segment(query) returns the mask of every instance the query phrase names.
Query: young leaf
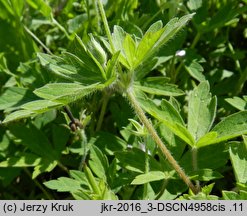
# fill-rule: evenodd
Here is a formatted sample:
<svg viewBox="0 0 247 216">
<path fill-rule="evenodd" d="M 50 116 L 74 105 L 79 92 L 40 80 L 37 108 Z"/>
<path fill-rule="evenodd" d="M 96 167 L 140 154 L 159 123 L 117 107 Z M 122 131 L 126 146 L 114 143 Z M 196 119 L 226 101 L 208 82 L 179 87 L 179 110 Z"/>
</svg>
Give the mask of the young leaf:
<svg viewBox="0 0 247 216">
<path fill-rule="evenodd" d="M 129 69 L 129 65 L 126 59 L 123 46 L 124 42 L 124 40 L 127 34 L 122 28 L 122 27 L 115 25 L 113 29 L 112 38 L 113 43 L 115 50 L 115 52 L 120 51 L 119 60 L 125 67 Z M 113 52 L 113 50 L 109 50 L 111 51 L 112 54 Z"/>
<path fill-rule="evenodd" d="M 148 134 L 143 125 L 140 124 L 140 123 L 133 119 L 129 119 L 129 120 L 134 127 L 134 129 L 132 130 L 128 128 L 125 128 L 128 130 L 136 136 L 144 136 L 148 135 Z"/>
<path fill-rule="evenodd" d="M 105 65 L 107 60 L 107 58 L 106 54 L 104 50 L 101 46 L 95 39 L 92 34 L 88 35 L 90 36 L 90 42 L 88 44 L 89 49 L 92 54 L 97 61 L 102 65 Z"/>
<path fill-rule="evenodd" d="M 143 38 L 140 41 L 136 50 L 135 61 L 133 69 L 134 70 L 140 66 L 140 65 L 144 64 L 152 59 L 154 54 L 166 43 L 175 36 L 177 32 L 183 28 L 188 21 L 192 18 L 194 14 L 190 14 L 184 16 L 179 19 L 178 18 L 174 18 L 167 23 L 162 29 L 156 28 L 161 25 L 160 24 L 160 23 L 157 24 L 144 34 Z M 138 73 L 136 71 L 136 76 L 140 76 L 137 74 L 143 72 L 139 70 L 138 69 Z"/>
<path fill-rule="evenodd" d="M 188 116 L 188 129 L 192 135 L 193 135 L 195 140 L 199 139 L 207 133 L 210 129 L 214 120 L 216 113 L 216 97 L 212 98 L 210 93 L 209 90 L 209 83 L 207 82 L 201 82 L 189 95 Z"/>
<path fill-rule="evenodd" d="M 201 7 L 202 7 L 202 5 L 203 1 L 201 0 L 189 0 L 187 3 L 188 8 L 191 10 L 196 10 Z"/>
<path fill-rule="evenodd" d="M 134 63 L 134 67 L 135 69 L 138 65 L 143 63 L 145 59 L 146 59 L 153 54 L 152 52 L 153 46 L 154 48 L 157 42 L 160 38 L 163 32 L 163 29 L 161 29 L 155 32 L 151 32 L 151 31 L 145 33 L 143 37 L 139 43 L 136 50 L 136 55 L 134 56 L 135 60 Z"/>
<path fill-rule="evenodd" d="M 112 79 L 110 78 L 114 78 L 115 81 L 116 76 L 116 72 L 115 67 L 118 61 L 119 55 L 120 55 L 120 51 L 119 51 L 115 53 L 110 60 L 108 60 L 105 71 L 107 80 Z"/>
<path fill-rule="evenodd" d="M 127 34 L 124 40 L 123 46 L 127 62 L 128 62 L 130 70 L 131 69 L 132 69 L 134 65 L 135 60 L 136 44 L 135 42 L 129 34 Z"/>
<path fill-rule="evenodd" d="M 163 25 L 162 21 L 158 21 L 154 23 L 148 28 L 148 31 L 147 29 L 146 33 L 151 32 L 156 32 L 160 30 L 163 26 Z"/>
</svg>

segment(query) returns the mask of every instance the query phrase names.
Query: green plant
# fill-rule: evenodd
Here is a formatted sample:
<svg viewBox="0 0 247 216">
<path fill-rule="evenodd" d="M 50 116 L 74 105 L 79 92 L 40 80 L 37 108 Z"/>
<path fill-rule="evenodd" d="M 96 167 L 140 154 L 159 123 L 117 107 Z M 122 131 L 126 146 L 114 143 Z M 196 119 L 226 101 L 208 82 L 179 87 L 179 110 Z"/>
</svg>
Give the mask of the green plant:
<svg viewBox="0 0 247 216">
<path fill-rule="evenodd" d="M 15 78 L 20 87 L 11 86 L 1 95 L 0 108 L 8 113 L 2 123 L 9 129 L 3 129 L 6 133 L 3 137 L 8 147 L 8 141 L 28 147 L 24 152 L 18 151 L 0 163 L 0 167 L 26 167 L 25 171 L 35 179 L 45 172 L 50 172 L 57 167 L 71 177 L 60 177 L 56 180 L 51 180 L 44 183 L 48 188 L 63 192 L 69 192 L 77 199 L 119 199 L 154 198 L 174 198 L 190 188 L 189 194 L 179 198 L 192 199 L 205 198 L 210 199 L 219 197 L 211 195 L 213 186 L 204 186 L 205 182 L 214 181 L 223 177 L 219 169 L 224 166 L 229 158 L 228 149 L 238 185 L 242 190 L 240 197 L 244 196 L 246 188 L 246 174 L 238 166 L 245 167 L 246 163 L 238 159 L 239 155 L 246 151 L 247 113 L 243 101 L 237 98 L 225 100 L 242 111 L 236 113 L 225 115 L 217 111 L 217 97 L 210 92 L 210 85 L 217 94 L 217 82 L 213 75 L 205 76 L 201 64 L 206 61 L 194 50 L 201 37 L 211 31 L 225 25 L 239 14 L 244 13 L 246 7 L 236 9 L 222 20 L 221 14 L 236 4 L 228 3 L 221 8 L 212 20 L 203 25 L 198 23 L 204 14 L 202 4 L 189 0 L 187 14 L 179 18 L 172 18 L 164 27 L 161 21 L 153 22 L 158 14 L 167 9 L 171 12 L 174 5 L 166 3 L 159 5 L 159 10 L 153 14 L 148 22 L 153 24 L 149 26 L 145 24 L 142 30 L 136 26 L 129 27 L 129 32 L 119 25 L 114 25 L 111 33 L 102 1 L 98 0 L 96 4 L 85 3 L 89 26 L 93 34 L 79 36 L 66 30 L 53 16 L 49 6 L 44 1 L 28 3 L 32 7 L 42 5 L 42 14 L 48 18 L 50 26 L 61 32 L 60 39 L 69 41 L 69 46 L 63 50 L 61 56 L 53 45 L 49 48 L 26 25 L 21 29 L 49 54 L 37 52 L 39 62 L 35 59 L 20 65 L 17 70 L 24 75 L 22 79 L 12 74 L 5 63 L 5 57 L 2 55 L 2 67 L 5 73 Z M 180 61 L 174 54 L 176 47 L 184 37 L 184 32 L 179 32 L 191 19 L 198 32 L 188 49 L 186 58 Z M 246 69 L 242 70 L 239 60 L 234 60 L 239 73 L 232 93 L 238 94 L 243 90 Z M 129 6 L 129 12 L 121 11 L 123 17 L 132 18 L 138 1 L 120 2 Z M 106 11 L 113 16 L 122 7 L 110 8 Z M 46 194 L 46 198 L 53 197 L 36 181 L 37 186 Z M 226 191 L 222 194 L 224 198 L 238 196 Z M 101 16 L 101 20 L 91 14 L 91 8 Z M 69 1 L 63 10 L 69 10 L 73 1 Z M 72 107 L 73 113 L 77 113 L 75 119 L 67 105 Z M 231 53 L 235 52 L 229 41 L 228 45 Z M 68 162 L 74 154 L 78 155 L 74 161 Z M 34 171 L 31 175 L 27 167 L 34 167 Z M 71 30 L 76 24 L 77 20 L 72 20 Z M 61 110 L 63 116 L 57 115 L 55 110 Z M 100 28 L 96 25 L 102 21 L 104 28 Z M 140 150 L 140 143 L 144 143 L 144 151 Z M 132 148 L 128 150 L 127 143 L 132 143 Z M 69 127 L 64 126 L 64 116 Z M 81 31 L 81 26 L 77 24 L 77 31 Z M 243 141 L 235 139 L 243 135 Z M 111 115 L 110 120 L 107 116 L 110 109 Z M 37 71 L 35 75 L 29 76 L 33 71 Z M 10 123 L 17 120 L 21 121 L 18 123 Z M 109 132 L 102 132 L 104 127 Z M 178 185 L 175 190 L 172 185 Z M 231 138 L 236 141 L 228 142 Z M 190 12 L 198 10 L 196 14 Z M 182 69 L 188 73 L 181 73 Z M 65 162 L 61 162 L 66 155 Z M 74 137 L 71 137 L 70 128 Z M 223 100 L 219 100 L 220 106 Z M 34 45 L 34 49 L 39 49 Z M 75 170 L 77 164 L 79 168 Z"/>
</svg>

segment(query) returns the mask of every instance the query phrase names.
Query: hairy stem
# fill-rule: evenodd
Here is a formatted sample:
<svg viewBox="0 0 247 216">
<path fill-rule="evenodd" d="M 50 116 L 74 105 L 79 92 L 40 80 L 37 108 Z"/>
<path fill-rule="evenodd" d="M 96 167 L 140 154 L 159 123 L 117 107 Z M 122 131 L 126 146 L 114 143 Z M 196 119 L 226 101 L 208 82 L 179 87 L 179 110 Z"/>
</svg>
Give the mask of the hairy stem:
<svg viewBox="0 0 247 216">
<path fill-rule="evenodd" d="M 197 159 L 198 161 L 197 157 L 198 153 L 198 149 L 196 148 L 192 148 L 192 162 L 193 170 L 196 171 L 198 170 L 198 166 Z M 196 182 L 196 186 L 198 191 L 200 190 L 200 182 L 198 179 Z"/>
<path fill-rule="evenodd" d="M 195 37 L 190 47 L 191 49 L 195 49 L 194 48 L 198 42 L 201 36 L 202 35 L 198 32 Z"/>
<path fill-rule="evenodd" d="M 33 37 L 35 41 L 36 41 L 42 46 L 45 51 L 51 55 L 52 55 L 52 53 L 48 47 L 37 37 L 34 33 L 25 26 L 24 27 L 25 31 L 29 34 L 32 36 L 30 37 Z"/>
<path fill-rule="evenodd" d="M 103 21 L 104 28 L 106 32 L 107 38 L 108 38 L 113 54 L 115 51 L 114 45 L 113 43 L 110 30 L 107 20 L 105 12 L 103 7 L 102 0 L 97 0 L 99 8 L 100 13 L 102 18 L 102 23 Z"/>
<path fill-rule="evenodd" d="M 151 136 L 158 146 L 169 162 L 173 167 L 179 175 L 181 178 L 188 186 L 192 191 L 195 195 L 197 193 L 197 189 L 194 184 L 190 181 L 189 177 L 185 174 L 184 170 L 182 169 L 178 163 L 171 154 L 161 139 L 158 135 L 155 129 L 145 115 L 144 111 L 143 111 L 130 88 L 129 90 L 128 88 L 127 92 L 127 97 L 131 104 L 134 109 L 134 110 L 141 121 L 147 129 Z"/>
<path fill-rule="evenodd" d="M 107 106 L 108 102 L 110 97 L 108 93 L 104 92 L 103 93 L 103 102 L 101 108 L 99 119 L 96 127 L 96 132 L 100 130 L 102 125 L 103 121 Z"/>
</svg>

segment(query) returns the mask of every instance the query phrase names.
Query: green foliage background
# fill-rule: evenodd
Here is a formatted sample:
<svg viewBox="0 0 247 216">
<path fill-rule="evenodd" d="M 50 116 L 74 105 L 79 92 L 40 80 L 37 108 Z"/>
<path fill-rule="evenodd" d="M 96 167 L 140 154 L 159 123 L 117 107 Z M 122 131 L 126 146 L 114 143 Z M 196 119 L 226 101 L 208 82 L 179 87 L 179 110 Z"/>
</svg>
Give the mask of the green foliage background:
<svg viewBox="0 0 247 216">
<path fill-rule="evenodd" d="M 2 0 L 0 4 L 0 118 L 2 122 L 0 126 L 0 199 L 213 199 L 247 199 L 247 117 L 247 68 L 246 57 L 247 35 L 247 1 L 233 0 L 127 0 L 104 0 L 103 4 L 110 29 L 110 41 L 96 0 L 75 1 L 71 0 L 22 0 L 12 1 Z M 173 156 L 193 182 L 202 190 L 197 194 L 193 194 L 177 174 L 158 148 L 147 130 L 135 114 L 133 105 L 126 100 L 128 90 L 133 88 L 133 94 Z M 69 127 L 70 120 L 62 107 L 69 106 L 75 118 L 78 118 L 83 126 L 74 132 Z"/>
</svg>

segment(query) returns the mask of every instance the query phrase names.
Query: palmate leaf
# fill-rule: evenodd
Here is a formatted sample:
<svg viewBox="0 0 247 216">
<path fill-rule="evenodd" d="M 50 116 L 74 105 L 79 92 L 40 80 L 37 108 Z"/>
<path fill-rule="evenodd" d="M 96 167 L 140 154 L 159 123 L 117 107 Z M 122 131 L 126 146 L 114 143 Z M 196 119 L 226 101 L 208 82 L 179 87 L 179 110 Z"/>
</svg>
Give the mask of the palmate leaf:
<svg viewBox="0 0 247 216">
<path fill-rule="evenodd" d="M 193 137 L 190 133 L 185 126 L 185 125 L 182 118 L 176 109 L 168 102 L 164 100 L 162 102 L 162 109 L 161 109 L 154 104 L 150 99 L 146 98 L 138 98 L 138 100 L 142 108 L 148 113 L 160 121 L 164 123 L 165 126 L 169 128 L 172 132 L 188 144 L 193 147 L 195 145 L 195 141 Z"/>
<path fill-rule="evenodd" d="M 98 58 L 99 48 L 105 55 L 104 51 L 91 35 L 90 49 L 87 48 L 78 36 L 76 36 L 73 42 L 73 48 L 74 48 L 72 52 L 64 52 L 61 57 L 46 54 L 42 53 L 38 53 L 37 55 L 42 65 L 46 67 L 50 70 L 55 74 L 64 79 L 74 82 L 79 82 L 85 85 L 94 84 L 92 83 L 102 82 L 102 83 L 106 81 L 106 77 L 105 72 L 101 64 L 97 59 Z M 103 60 L 105 63 L 106 57 L 104 54 Z"/>
<path fill-rule="evenodd" d="M 83 61 L 78 57 L 71 53 L 67 52 L 63 54 L 63 57 L 53 56 L 46 54 L 42 53 L 38 53 L 38 57 L 42 65 L 42 66 L 46 67 L 50 70 L 55 74 L 64 79 L 74 82 L 79 82 L 83 84 L 88 85 L 97 82 L 104 82 L 104 80 L 101 75 L 101 72 L 94 63 L 93 65 L 91 61 L 89 65 L 88 62 Z"/>
<path fill-rule="evenodd" d="M 15 124 L 9 125 L 9 129 L 10 133 L 14 135 L 19 140 L 20 144 L 26 147 L 31 153 L 23 153 L 17 156 L 11 157 L 4 161 L 0 163 L 0 167 L 28 167 L 33 166 L 34 170 L 32 174 L 32 178 L 36 178 L 40 174 L 44 172 L 49 172 L 53 170 L 57 165 L 58 161 L 60 158 L 61 154 L 64 149 L 66 144 L 69 137 L 67 132 L 66 134 L 66 129 L 61 128 L 60 130 L 52 131 L 54 139 L 53 140 L 53 146 L 50 141 L 44 133 L 33 124 L 29 123 L 28 125 L 24 124 Z M 58 132 L 63 132 L 63 142 L 54 137 L 56 137 Z M 61 136 L 61 133 L 58 135 Z M 58 140 L 59 142 L 59 147 L 58 144 Z"/>
<path fill-rule="evenodd" d="M 135 64 L 133 69 L 137 68 L 137 67 L 150 59 L 162 46 L 175 36 L 178 31 L 185 26 L 186 23 L 192 18 L 194 14 L 190 14 L 184 16 L 179 19 L 180 18 L 175 18 L 169 21 L 163 28 L 159 29 L 161 26 L 160 22 L 158 21 L 160 23 L 155 23 L 152 25 L 150 27 L 147 31 L 138 45 L 136 53 L 136 59 Z"/>
<path fill-rule="evenodd" d="M 218 144 L 206 146 L 202 148 L 199 148 L 197 152 L 197 164 L 198 170 L 205 169 L 210 169 L 214 170 L 219 168 L 225 166 L 225 165 L 229 159 L 228 147 L 227 144 L 223 143 L 218 143 Z M 187 151 L 182 157 L 178 163 L 182 166 L 186 173 L 193 172 L 194 172 L 193 165 L 193 158 L 191 152 L 192 151 Z"/>
<path fill-rule="evenodd" d="M 119 59 L 122 64 L 127 68 L 134 71 L 139 67 L 147 62 L 151 60 L 155 53 L 167 42 L 174 37 L 179 30 L 184 27 L 187 22 L 192 18 L 194 14 L 190 14 L 184 16 L 180 18 L 175 18 L 171 20 L 163 27 L 162 22 L 158 21 L 150 26 L 142 38 L 138 40 L 127 33 L 119 26 L 114 26 L 112 37 L 113 42 L 115 51 L 121 51 Z M 136 70 L 140 73 L 141 73 L 141 70 Z"/>
</svg>

